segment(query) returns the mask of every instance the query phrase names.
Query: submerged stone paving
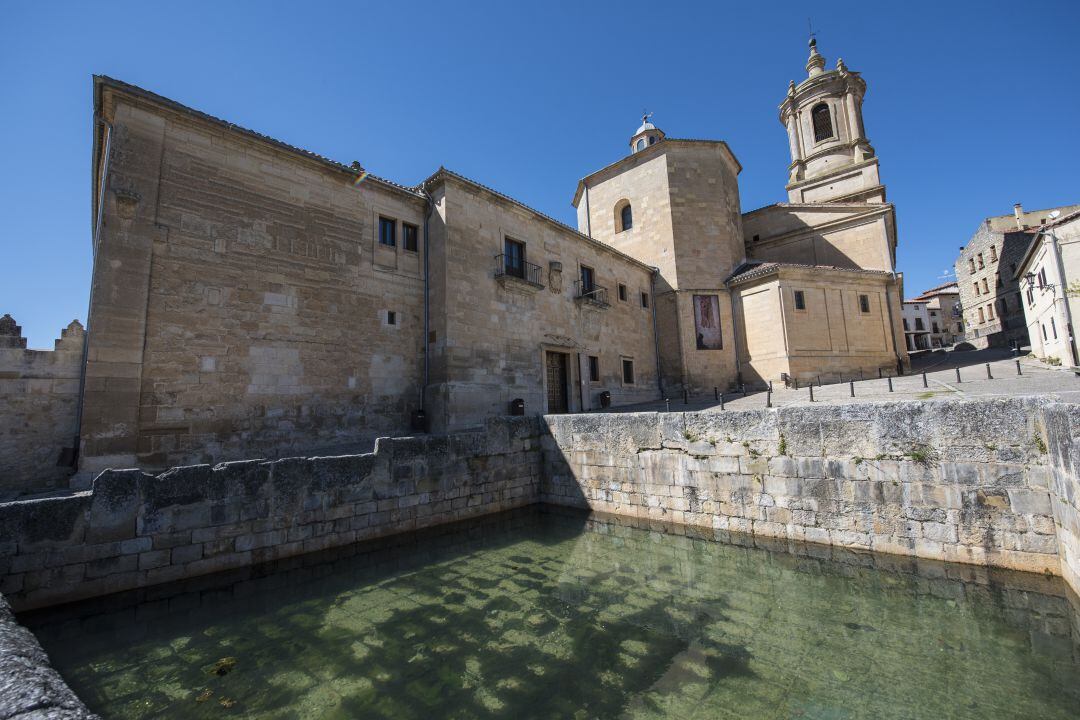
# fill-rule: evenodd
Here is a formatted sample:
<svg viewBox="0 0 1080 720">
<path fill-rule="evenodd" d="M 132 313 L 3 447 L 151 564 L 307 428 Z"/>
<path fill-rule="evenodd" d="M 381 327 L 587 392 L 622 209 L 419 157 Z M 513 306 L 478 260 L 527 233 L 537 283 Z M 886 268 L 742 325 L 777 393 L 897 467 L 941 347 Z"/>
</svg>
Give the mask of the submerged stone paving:
<svg viewBox="0 0 1080 720">
<path fill-rule="evenodd" d="M 802 545 L 792 553 L 713 542 L 729 536 L 681 536 L 536 509 L 474 523 L 399 547 L 157 599 L 110 611 L 105 604 L 27 616 L 61 672 L 90 706 L 117 718 L 432 718 L 749 718 L 1073 718 L 1080 710 L 1080 646 L 1076 615 L 1060 580 Z"/>
</svg>

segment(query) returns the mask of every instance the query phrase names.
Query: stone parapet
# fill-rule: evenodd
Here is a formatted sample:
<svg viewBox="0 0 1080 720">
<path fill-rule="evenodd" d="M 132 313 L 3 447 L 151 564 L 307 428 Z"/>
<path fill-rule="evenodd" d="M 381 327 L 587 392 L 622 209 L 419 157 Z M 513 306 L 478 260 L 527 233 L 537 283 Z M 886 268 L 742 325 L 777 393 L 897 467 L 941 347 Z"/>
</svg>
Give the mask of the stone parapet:
<svg viewBox="0 0 1080 720">
<path fill-rule="evenodd" d="M 1060 461 L 1047 453 L 1047 435 L 1072 437 L 1060 418 L 1047 425 L 1045 401 L 1032 398 L 970 402 L 883 403 L 848 406 L 795 407 L 756 411 L 547 417 L 551 437 L 545 439 L 546 474 L 540 497 L 544 502 L 762 536 L 933 559 L 1057 574 L 1061 572 L 1055 514 L 1061 484 Z M 1051 406 L 1055 413 L 1076 417 L 1074 406 Z"/>
<path fill-rule="evenodd" d="M 289 458 L 270 462 L 257 460 L 173 468 L 156 476 L 133 470 L 105 470 L 94 481 L 92 490 L 62 497 L 17 501 L 0 505 L 0 589 L 19 610 L 127 590 L 255 564 L 534 503 L 538 498 L 541 473 L 540 422 L 533 417 L 491 420 L 483 430 L 452 435 L 378 439 L 374 453 L 333 457 Z"/>
</svg>

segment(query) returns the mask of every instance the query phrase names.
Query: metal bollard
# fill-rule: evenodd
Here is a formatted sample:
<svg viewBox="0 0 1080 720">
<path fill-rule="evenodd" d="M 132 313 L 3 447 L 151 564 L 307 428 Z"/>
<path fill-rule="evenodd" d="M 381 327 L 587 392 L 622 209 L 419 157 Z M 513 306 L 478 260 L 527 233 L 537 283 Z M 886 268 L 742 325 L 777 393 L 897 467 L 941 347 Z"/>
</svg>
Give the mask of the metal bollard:
<svg viewBox="0 0 1080 720">
<path fill-rule="evenodd" d="M 991 372 L 990 364 L 986 363 L 985 365 L 987 377 L 987 379 L 993 379 Z"/>
<path fill-rule="evenodd" d="M 684 389 L 684 405 L 687 405 L 689 396 L 688 394 L 688 390 Z"/>
<path fill-rule="evenodd" d="M 773 381 L 771 380 L 769 380 L 769 385 L 768 389 L 770 393 L 771 392 L 773 391 Z"/>
<path fill-rule="evenodd" d="M 822 386 L 821 378 L 819 374 L 817 377 L 817 384 L 819 388 Z"/>
<path fill-rule="evenodd" d="M 883 376 L 882 370 L 879 366 L 878 370 L 878 374 L 880 380 Z"/>
<path fill-rule="evenodd" d="M 855 397 L 855 392 L 854 383 L 853 381 L 849 381 L 850 396 L 853 398 Z"/>
<path fill-rule="evenodd" d="M 666 412 L 670 412 L 670 399 L 665 398 L 666 408 Z"/>
<path fill-rule="evenodd" d="M 962 382 L 960 374 L 960 370 L 957 366 L 957 368 L 955 368 L 956 380 L 957 384 Z"/>
<path fill-rule="evenodd" d="M 923 371 L 922 374 L 922 384 L 924 388 L 928 388 L 927 376 L 925 371 Z"/>
<path fill-rule="evenodd" d="M 814 402 L 813 388 L 813 384 L 812 383 L 809 387 L 809 396 L 810 402 Z"/>
<path fill-rule="evenodd" d="M 799 382 L 797 377 L 795 378 L 794 379 L 794 389 L 797 390 L 799 389 Z"/>
<path fill-rule="evenodd" d="M 718 389 L 715 385 L 714 388 L 714 398 L 719 401 L 719 393 Z"/>
<path fill-rule="evenodd" d="M 1020 361 L 1016 359 L 1016 365 L 1017 375 L 1022 375 L 1022 371 Z"/>
<path fill-rule="evenodd" d="M 886 380 L 888 380 L 888 390 L 891 394 L 894 390 L 893 387 L 892 377 L 890 377 Z"/>
<path fill-rule="evenodd" d="M 745 398 L 747 396 L 747 392 L 745 383 L 741 384 L 740 388 L 742 396 Z"/>
<path fill-rule="evenodd" d="M 724 395 L 720 394 L 719 398 L 720 404 L 720 410 L 724 410 L 725 405 L 724 404 Z"/>
<path fill-rule="evenodd" d="M 767 393 L 766 402 L 766 407 L 771 409 L 772 405 L 771 397 L 772 395 L 772 390 L 770 389 Z"/>
</svg>

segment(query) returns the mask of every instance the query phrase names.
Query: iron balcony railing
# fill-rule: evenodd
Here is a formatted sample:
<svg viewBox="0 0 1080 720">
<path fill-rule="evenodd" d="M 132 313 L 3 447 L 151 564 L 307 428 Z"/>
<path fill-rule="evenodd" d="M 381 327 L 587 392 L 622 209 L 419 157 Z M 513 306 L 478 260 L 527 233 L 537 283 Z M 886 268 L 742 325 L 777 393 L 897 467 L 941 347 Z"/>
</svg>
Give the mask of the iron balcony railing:
<svg viewBox="0 0 1080 720">
<path fill-rule="evenodd" d="M 509 277 L 518 279 L 535 286 L 542 286 L 541 274 L 543 269 L 539 266 L 505 254 L 495 255 L 495 278 L 502 278 Z"/>
<path fill-rule="evenodd" d="M 607 288 L 594 284 L 585 284 L 579 280 L 575 282 L 575 298 L 587 302 L 604 307 L 608 306 L 607 295 Z"/>
</svg>

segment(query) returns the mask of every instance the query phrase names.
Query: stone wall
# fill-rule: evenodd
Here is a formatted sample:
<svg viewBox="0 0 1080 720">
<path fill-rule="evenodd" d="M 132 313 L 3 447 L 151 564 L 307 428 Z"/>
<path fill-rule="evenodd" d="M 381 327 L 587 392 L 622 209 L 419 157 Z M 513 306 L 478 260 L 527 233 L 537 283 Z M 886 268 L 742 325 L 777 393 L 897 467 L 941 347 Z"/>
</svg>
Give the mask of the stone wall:
<svg viewBox="0 0 1080 720">
<path fill-rule="evenodd" d="M 1074 439 L 1080 428 L 1080 406 L 1074 405 L 1055 404 L 1044 408 L 1039 417 L 1039 449 L 1046 454 L 1051 472 L 1049 484 L 1057 529 L 1061 574 L 1074 590 L 1080 594 L 1080 447 Z"/>
<path fill-rule="evenodd" d="M 20 328 L 9 314 L 0 318 L 0 453 L 0 500 L 65 487 L 72 472 L 71 466 L 57 464 L 62 449 L 74 447 L 77 402 L 84 335 L 83 326 L 76 320 L 63 330 L 52 351 L 28 350 Z"/>
<path fill-rule="evenodd" d="M 651 269 L 602 243 L 591 240 L 469 180 L 444 170 L 425 183 L 433 196 L 431 272 L 439 279 L 430 304 L 435 315 L 428 411 L 434 432 L 452 432 L 479 425 L 485 417 L 507 414 L 512 400 L 523 398 L 527 415 L 548 412 L 549 385 L 555 374 L 547 372 L 548 353 L 559 355 L 567 370 L 564 385 L 570 412 L 599 408 L 601 392 L 610 392 L 613 406 L 659 399 L 651 310 L 641 306 L 640 293 L 650 291 Z M 496 274 L 496 257 L 503 254 L 507 238 L 524 245 L 524 260 L 538 268 L 530 279 Z M 593 269 L 595 284 L 607 289 L 606 304 L 579 300 L 576 287 L 583 266 Z M 623 382 L 622 360 L 633 362 L 633 383 Z M 598 380 L 590 380 L 588 357 L 597 358 Z M 619 299 L 618 286 L 626 287 L 625 300 Z"/>
<path fill-rule="evenodd" d="M 419 194 L 370 176 L 356 185 L 357 171 L 254 135 L 117 82 L 98 80 L 99 112 L 111 125 L 110 156 L 95 159 L 98 173 L 107 161 L 102 227 L 93 280 L 80 473 L 92 474 L 109 467 L 138 467 L 159 470 L 178 465 L 294 455 L 355 453 L 369 450 L 376 437 L 407 432 L 411 412 L 419 408 L 423 345 L 422 246 L 405 248 L 404 223 L 421 228 L 426 204 Z M 394 222 L 395 244 L 378 242 L 380 217 Z"/>
<path fill-rule="evenodd" d="M 533 503 L 538 499 L 541 472 L 540 421 L 534 418 L 491 420 L 484 430 L 447 436 L 379 439 L 373 454 L 239 462 L 174 468 L 156 476 L 133 470 L 105 471 L 94 480 L 93 490 L 72 495 L 0 504 L 0 591 L 20 610 L 146 586 L 259 563 Z"/>
<path fill-rule="evenodd" d="M 50 665 L 48 657 L 33 634 L 15 619 L 5 598 L 0 594 L 0 718 L 47 718 L 51 720 L 100 720 L 98 716 L 91 713 L 67 685 L 57 671 Z"/>
<path fill-rule="evenodd" d="M 545 502 L 779 538 L 936 559 L 1059 574 L 1058 544 L 1048 482 L 1053 472 L 1035 426 L 1037 399 L 967 402 L 886 403 L 845 406 L 792 407 L 763 411 L 573 416 L 547 417 L 552 437 L 545 440 L 547 472 L 540 496 Z"/>
</svg>

